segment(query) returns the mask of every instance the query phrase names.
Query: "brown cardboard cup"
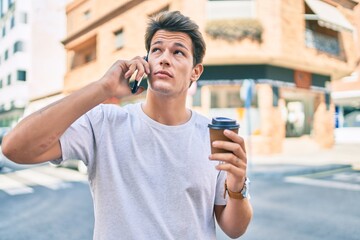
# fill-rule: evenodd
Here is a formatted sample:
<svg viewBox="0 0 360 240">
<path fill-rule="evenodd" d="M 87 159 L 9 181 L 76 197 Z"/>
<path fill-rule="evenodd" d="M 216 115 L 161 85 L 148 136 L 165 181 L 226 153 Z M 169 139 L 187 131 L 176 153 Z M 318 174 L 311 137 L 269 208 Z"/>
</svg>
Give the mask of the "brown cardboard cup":
<svg viewBox="0 0 360 240">
<path fill-rule="evenodd" d="M 228 129 L 236 133 L 238 133 L 239 126 L 240 125 L 235 122 L 237 121 L 229 118 L 221 117 L 217 117 L 212 119 L 212 123 L 208 125 L 210 133 L 210 137 L 211 151 L 212 154 L 217 153 L 226 153 L 230 151 L 228 151 L 223 149 L 217 148 L 212 147 L 212 142 L 217 140 L 224 141 L 231 141 L 230 139 L 226 137 L 223 133 L 225 129 Z"/>
</svg>

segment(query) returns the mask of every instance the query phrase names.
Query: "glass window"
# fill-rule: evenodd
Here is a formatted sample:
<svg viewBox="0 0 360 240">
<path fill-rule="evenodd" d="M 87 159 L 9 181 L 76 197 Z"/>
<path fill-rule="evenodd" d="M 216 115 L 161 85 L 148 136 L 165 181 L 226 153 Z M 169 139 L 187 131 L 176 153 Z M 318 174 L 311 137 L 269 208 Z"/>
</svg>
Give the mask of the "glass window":
<svg viewBox="0 0 360 240">
<path fill-rule="evenodd" d="M 24 43 L 22 41 L 19 41 L 15 42 L 13 49 L 13 51 L 14 53 L 19 52 L 23 52 L 24 50 Z"/>
<path fill-rule="evenodd" d="M 11 85 L 11 74 L 9 74 L 7 78 L 7 85 Z"/>
<path fill-rule="evenodd" d="M 193 97 L 193 106 L 196 106 L 201 107 L 201 89 L 199 86 L 196 90 L 196 92 Z M 195 84 L 197 83 L 192 83 Z"/>
<path fill-rule="evenodd" d="M 86 10 L 83 14 L 85 20 L 89 20 L 91 16 L 91 11 L 90 10 Z"/>
<path fill-rule="evenodd" d="M 124 45 L 124 36 L 122 28 L 121 30 L 120 30 L 116 32 L 115 33 L 115 48 L 118 49 L 122 48 Z"/>
<path fill-rule="evenodd" d="M 0 18 L 4 17 L 3 16 L 3 0 L 0 0 Z"/>
<path fill-rule="evenodd" d="M 12 16 L 10 22 L 10 29 L 14 28 L 15 24 L 15 18 L 16 17 Z"/>
<path fill-rule="evenodd" d="M 7 60 L 9 56 L 8 51 L 7 49 L 4 54 L 4 60 Z"/>
<path fill-rule="evenodd" d="M 6 29 L 5 26 L 3 26 L 2 31 L 2 37 L 5 37 L 6 33 Z"/>
<path fill-rule="evenodd" d="M 3 82 L 1 78 L 0 81 L 0 90 L 3 86 Z"/>
<path fill-rule="evenodd" d="M 27 17 L 27 13 L 23 12 L 22 11 L 19 15 L 19 22 L 25 24 L 26 24 L 28 20 Z"/>
<path fill-rule="evenodd" d="M 17 73 L 17 80 L 22 81 L 26 81 L 26 71 L 22 70 L 18 70 Z"/>
</svg>

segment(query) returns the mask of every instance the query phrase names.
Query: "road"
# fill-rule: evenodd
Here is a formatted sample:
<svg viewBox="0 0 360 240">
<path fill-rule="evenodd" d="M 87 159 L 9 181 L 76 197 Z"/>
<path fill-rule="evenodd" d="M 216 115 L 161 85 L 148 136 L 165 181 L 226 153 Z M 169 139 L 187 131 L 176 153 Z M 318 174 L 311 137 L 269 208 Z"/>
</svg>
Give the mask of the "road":
<svg viewBox="0 0 360 240">
<path fill-rule="evenodd" d="M 317 240 L 360 239 L 360 173 L 347 167 L 339 169 L 319 172 L 303 176 L 254 176 L 252 180 L 251 199 L 254 210 L 254 217 L 248 230 L 241 239 L 265 239 L 269 240 L 288 239 L 294 240 L 298 239 Z M 91 195 L 86 180 L 86 176 L 73 170 L 62 168 L 55 168 L 46 165 L 38 167 L 0 174 L 0 240 L 34 239 L 39 240 L 57 239 L 80 240 L 92 239 L 93 215 Z M 229 240 L 218 230 L 218 240 Z"/>
<path fill-rule="evenodd" d="M 62 168 L 55 168 L 48 165 L 6 173 L 0 175 L 0 240 L 28 240 L 32 239 L 41 240 L 57 239 L 80 240 L 92 239 L 93 227 L 93 212 L 91 196 L 85 175 L 79 173 L 73 170 Z"/>
</svg>

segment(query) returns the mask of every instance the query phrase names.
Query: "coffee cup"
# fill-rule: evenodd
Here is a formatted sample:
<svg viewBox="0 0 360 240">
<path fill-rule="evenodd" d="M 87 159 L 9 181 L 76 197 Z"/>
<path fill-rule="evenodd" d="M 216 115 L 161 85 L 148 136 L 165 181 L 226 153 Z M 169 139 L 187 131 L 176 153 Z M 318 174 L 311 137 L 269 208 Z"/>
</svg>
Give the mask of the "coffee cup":
<svg viewBox="0 0 360 240">
<path fill-rule="evenodd" d="M 214 148 L 212 145 L 213 141 L 218 141 L 216 140 L 225 141 L 232 141 L 223 134 L 224 130 L 227 129 L 232 131 L 236 133 L 238 133 L 239 125 L 236 121 L 236 120 L 224 117 L 215 117 L 214 119 L 213 117 L 211 124 L 208 124 L 210 135 L 211 152 L 212 154 L 217 153 L 226 153 L 230 151 L 218 148 Z"/>
</svg>

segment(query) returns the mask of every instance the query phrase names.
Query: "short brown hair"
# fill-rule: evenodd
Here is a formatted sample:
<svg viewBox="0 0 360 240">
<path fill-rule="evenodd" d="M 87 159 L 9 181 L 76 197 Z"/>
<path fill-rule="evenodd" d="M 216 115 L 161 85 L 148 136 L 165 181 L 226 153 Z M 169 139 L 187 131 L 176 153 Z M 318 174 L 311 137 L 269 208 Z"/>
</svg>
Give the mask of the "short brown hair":
<svg viewBox="0 0 360 240">
<path fill-rule="evenodd" d="M 169 12 L 165 11 L 160 13 L 151 19 L 148 25 L 145 36 L 145 45 L 147 52 L 149 52 L 152 39 L 155 33 L 159 30 L 163 30 L 175 32 L 182 32 L 187 34 L 191 38 L 193 46 L 193 64 L 194 66 L 199 63 L 202 63 L 205 54 L 206 48 L 205 42 L 199 29 L 198 25 L 188 17 L 184 16 L 178 11 Z"/>
</svg>

